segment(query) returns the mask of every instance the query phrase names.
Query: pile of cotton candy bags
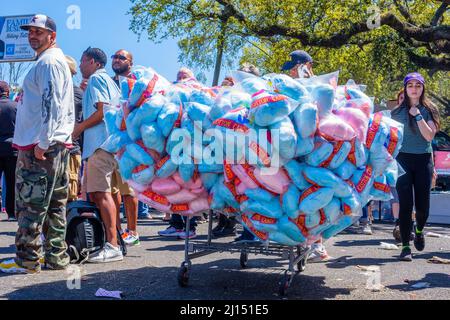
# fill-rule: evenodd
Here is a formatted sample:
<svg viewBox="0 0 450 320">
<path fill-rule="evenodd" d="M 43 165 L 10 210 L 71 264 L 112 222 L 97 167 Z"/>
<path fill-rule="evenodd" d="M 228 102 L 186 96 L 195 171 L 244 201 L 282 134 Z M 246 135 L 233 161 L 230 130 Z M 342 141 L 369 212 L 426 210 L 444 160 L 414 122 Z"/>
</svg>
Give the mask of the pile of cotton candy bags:
<svg viewBox="0 0 450 320">
<path fill-rule="evenodd" d="M 235 75 L 238 85 L 230 88 L 208 88 L 193 80 L 172 84 L 149 68 L 138 68 L 133 72 L 134 80 L 122 79 L 122 104 L 117 108 L 111 108 L 104 116 L 110 136 L 104 148 L 116 154 L 121 174 L 137 192 L 140 200 L 163 212 L 192 216 L 211 209 L 233 214 L 256 236 L 263 241 L 272 241 L 285 245 L 298 245 L 332 237 L 351 225 L 361 214 L 361 209 L 371 200 L 389 200 L 392 196 L 390 188 L 395 186 L 399 173 L 396 157 L 401 147 L 403 126 L 382 113 L 373 114 L 373 102 L 355 83 L 338 86 L 337 73 L 308 79 L 295 80 L 285 75 L 273 74 L 261 78 L 245 74 Z"/>
</svg>

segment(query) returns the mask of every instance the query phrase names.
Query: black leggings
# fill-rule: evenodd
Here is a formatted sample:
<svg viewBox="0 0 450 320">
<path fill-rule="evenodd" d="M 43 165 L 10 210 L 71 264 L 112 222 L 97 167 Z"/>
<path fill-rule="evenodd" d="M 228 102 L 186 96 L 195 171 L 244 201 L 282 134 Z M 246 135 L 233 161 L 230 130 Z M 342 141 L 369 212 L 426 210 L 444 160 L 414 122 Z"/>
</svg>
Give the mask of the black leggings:
<svg viewBox="0 0 450 320">
<path fill-rule="evenodd" d="M 399 216 L 400 222 L 400 230 L 403 246 L 408 246 L 412 227 L 412 216 L 413 206 L 415 206 L 416 214 L 416 222 L 418 231 L 422 231 L 425 225 L 429 215 L 431 185 L 433 166 L 430 153 L 424 154 L 420 154 L 400 153 L 397 158 L 398 162 L 407 173 L 398 178 L 396 189 L 398 193 L 400 208 Z"/>
</svg>

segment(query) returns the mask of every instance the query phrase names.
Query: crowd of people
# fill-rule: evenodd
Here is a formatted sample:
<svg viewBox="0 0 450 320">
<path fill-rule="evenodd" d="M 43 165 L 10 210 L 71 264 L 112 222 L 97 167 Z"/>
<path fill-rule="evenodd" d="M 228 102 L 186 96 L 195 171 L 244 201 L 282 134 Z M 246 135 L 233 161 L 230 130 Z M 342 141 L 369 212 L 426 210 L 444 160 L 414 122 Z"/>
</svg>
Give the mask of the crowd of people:
<svg viewBox="0 0 450 320">
<path fill-rule="evenodd" d="M 9 85 L 5 81 L 0 82 L 0 172 L 4 174 L 6 211 L 11 222 L 17 218 L 18 228 L 15 240 L 16 258 L 0 262 L 0 271 L 19 273 L 38 273 L 43 265 L 50 269 L 64 270 L 70 263 L 65 240 L 67 203 L 81 199 L 93 202 L 99 210 L 106 231 L 106 244 L 102 249 L 89 257 L 88 263 L 101 263 L 124 260 L 118 242 L 120 236 L 128 246 L 139 245 L 140 241 L 137 226 L 138 219 L 163 218 L 170 225 L 157 233 L 162 237 L 195 238 L 198 219 L 193 217 L 190 224 L 190 230 L 186 230 L 186 218 L 176 214 L 169 215 L 159 213 L 137 199 L 133 190 L 121 177 L 115 156 L 101 147 L 109 136 L 104 121 L 104 111 L 120 99 L 120 77 L 130 77 L 133 64 L 133 54 L 121 48 L 110 57 L 114 75 L 110 76 L 105 68 L 108 62 L 107 54 L 101 49 L 89 47 L 83 53 L 78 68 L 76 59 L 65 55 L 57 45 L 57 29 L 54 20 L 44 15 L 36 15 L 29 24 L 20 27 L 27 32 L 30 45 L 36 53 L 37 61 L 24 79 L 21 95 L 17 102 L 11 101 Z M 412 261 L 410 245 L 412 227 L 416 249 L 421 252 L 425 246 L 423 231 L 428 216 L 433 165 L 431 142 L 439 127 L 439 116 L 435 108 L 425 96 L 425 79 L 417 72 L 405 77 L 403 93 L 399 97 L 398 105 L 392 113 L 392 117 L 405 126 L 403 146 L 397 159 L 406 172 L 399 180 L 392 204 L 398 220 L 398 231 L 394 230 L 402 244 L 401 260 Z M 281 68 L 293 78 L 313 78 L 313 58 L 303 50 L 291 52 L 290 59 Z M 236 218 L 218 213 L 218 223 L 213 230 L 214 237 L 237 237 Z M 321 240 L 313 245 L 310 261 L 326 261 L 331 259 Z M 176 82 L 188 81 L 196 77 L 187 67 L 178 72 Z M 258 241 L 251 232 L 244 227 L 244 232 L 234 240 L 238 242 Z M 260 77 L 260 71 L 254 65 L 244 64 L 240 70 Z M 364 233 L 371 234 L 366 207 L 362 220 Z M 73 78 L 79 67 L 83 80 L 78 88 L 74 83 Z M 227 75 L 220 86 L 234 86 L 235 80 Z M 126 218 L 126 229 L 122 229 L 121 210 Z M 412 224 L 413 207 L 415 207 L 416 225 Z"/>
</svg>

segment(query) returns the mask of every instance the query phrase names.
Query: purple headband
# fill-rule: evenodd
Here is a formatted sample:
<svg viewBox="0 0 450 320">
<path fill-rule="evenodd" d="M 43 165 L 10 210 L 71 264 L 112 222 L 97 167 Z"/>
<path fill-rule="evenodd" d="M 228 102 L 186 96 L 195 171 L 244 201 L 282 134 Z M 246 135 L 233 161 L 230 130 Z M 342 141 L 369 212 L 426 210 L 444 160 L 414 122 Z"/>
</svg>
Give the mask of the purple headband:
<svg viewBox="0 0 450 320">
<path fill-rule="evenodd" d="M 425 85 L 425 80 L 421 74 L 417 72 L 414 72 L 407 75 L 404 80 L 404 86 L 406 86 L 408 82 L 412 80 L 416 80 L 422 84 L 423 85 Z"/>
</svg>

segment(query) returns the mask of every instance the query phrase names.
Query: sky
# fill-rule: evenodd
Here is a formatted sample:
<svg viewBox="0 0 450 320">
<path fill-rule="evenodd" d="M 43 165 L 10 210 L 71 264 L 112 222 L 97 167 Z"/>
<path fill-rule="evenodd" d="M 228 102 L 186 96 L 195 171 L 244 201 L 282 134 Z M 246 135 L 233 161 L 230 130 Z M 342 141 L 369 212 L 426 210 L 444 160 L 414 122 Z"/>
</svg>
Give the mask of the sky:
<svg viewBox="0 0 450 320">
<path fill-rule="evenodd" d="M 130 0 L 6 0 L 2 0 L 0 16 L 35 14 L 40 13 L 48 15 L 56 21 L 58 29 L 57 36 L 58 44 L 64 52 L 79 61 L 84 50 L 89 46 L 101 48 L 107 54 L 108 58 L 117 50 L 123 48 L 133 53 L 136 65 L 150 66 L 170 81 L 174 81 L 178 70 L 182 66 L 178 61 L 179 51 L 176 40 L 168 40 L 158 44 L 148 40 L 144 33 L 138 43 L 138 36 L 129 30 L 131 15 L 126 15 L 131 7 Z M 68 29 L 67 22 L 73 13 L 67 10 L 72 5 L 78 6 L 80 10 L 80 29 Z M 207 78 L 207 84 L 211 86 L 212 78 L 212 71 L 194 70 L 195 73 L 203 71 Z M 106 70 L 113 75 L 110 58 Z"/>
</svg>

